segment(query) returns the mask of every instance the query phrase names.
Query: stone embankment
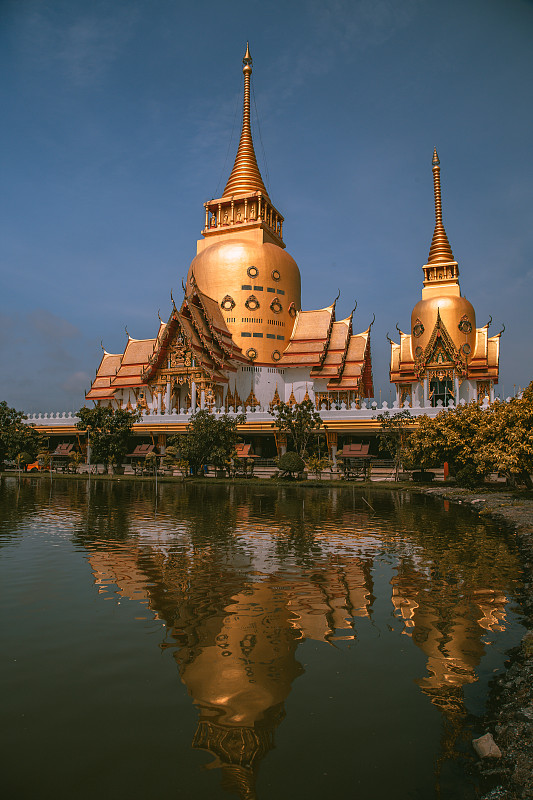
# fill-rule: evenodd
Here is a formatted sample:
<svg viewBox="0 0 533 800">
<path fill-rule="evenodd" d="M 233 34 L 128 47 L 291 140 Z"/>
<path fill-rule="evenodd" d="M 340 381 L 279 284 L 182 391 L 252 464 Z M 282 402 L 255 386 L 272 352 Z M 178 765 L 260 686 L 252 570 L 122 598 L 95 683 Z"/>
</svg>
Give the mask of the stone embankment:
<svg viewBox="0 0 533 800">
<path fill-rule="evenodd" d="M 519 646 L 510 653 L 506 672 L 495 679 L 492 683 L 483 733 L 490 733 L 501 751 L 501 757 L 486 757 L 478 763 L 484 786 L 483 800 L 524 800 L 533 798 L 533 496 L 531 492 L 523 493 L 484 491 L 477 492 L 451 487 L 432 487 L 423 490 L 425 493 L 472 507 L 479 513 L 505 525 L 516 537 L 524 569 L 524 587 L 521 599 L 525 617 L 524 622 L 528 630 Z"/>
</svg>

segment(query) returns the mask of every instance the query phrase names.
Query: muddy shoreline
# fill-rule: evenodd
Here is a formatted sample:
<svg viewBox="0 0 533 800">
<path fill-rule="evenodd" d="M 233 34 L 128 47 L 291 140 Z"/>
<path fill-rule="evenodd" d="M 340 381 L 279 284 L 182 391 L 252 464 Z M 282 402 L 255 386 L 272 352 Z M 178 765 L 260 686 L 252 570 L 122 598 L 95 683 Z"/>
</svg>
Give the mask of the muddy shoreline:
<svg viewBox="0 0 533 800">
<path fill-rule="evenodd" d="M 522 494 L 511 492 L 477 491 L 442 486 L 422 488 L 422 493 L 469 506 L 480 514 L 502 524 L 516 539 L 524 571 L 524 587 L 521 601 L 524 613 L 524 623 L 528 631 L 519 646 L 509 653 L 506 671 L 492 681 L 487 709 L 480 734 L 490 733 L 501 750 L 502 758 L 487 758 L 479 761 L 478 766 L 482 788 L 482 800 L 531 800 L 533 796 L 533 496 L 531 492 Z"/>
</svg>

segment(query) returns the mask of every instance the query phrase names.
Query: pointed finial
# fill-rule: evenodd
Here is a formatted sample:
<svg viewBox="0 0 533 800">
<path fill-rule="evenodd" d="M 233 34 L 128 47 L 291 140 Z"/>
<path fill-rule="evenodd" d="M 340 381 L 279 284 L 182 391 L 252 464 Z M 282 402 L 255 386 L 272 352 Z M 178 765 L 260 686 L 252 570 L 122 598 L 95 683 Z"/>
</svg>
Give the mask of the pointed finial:
<svg viewBox="0 0 533 800">
<path fill-rule="evenodd" d="M 247 47 L 243 62 L 244 85 L 243 118 L 241 136 L 233 168 L 223 193 L 224 197 L 238 194 L 260 192 L 268 197 L 258 166 L 252 138 L 250 118 L 250 82 L 252 70 L 252 60 L 247 42 Z"/>
<path fill-rule="evenodd" d="M 247 41 L 246 51 L 245 55 L 243 59 L 243 73 L 248 66 L 250 73 L 252 70 L 253 61 L 252 59 L 249 48 L 249 44 Z"/>
<path fill-rule="evenodd" d="M 125 331 L 128 337 L 128 339 L 131 338 L 127 329 L 127 326 L 125 326 Z"/>
<path fill-rule="evenodd" d="M 334 301 L 334 303 L 335 305 L 340 296 L 341 292 L 340 287 L 338 290 L 338 293 Z"/>
<path fill-rule="evenodd" d="M 101 340 L 101 348 L 105 354 L 105 352 L 106 352 L 103 344 L 103 340 Z"/>
<path fill-rule="evenodd" d="M 428 264 L 439 262 L 453 262 L 454 258 L 453 253 L 442 222 L 442 208 L 440 178 L 440 161 L 435 147 L 432 162 L 434 186 L 435 212 L 435 227 L 428 258 Z"/>
<path fill-rule="evenodd" d="M 375 322 L 376 316 L 375 318 L 375 313 L 373 313 L 373 318 L 370 324 L 368 329 L 370 333 L 370 330 Z"/>
</svg>

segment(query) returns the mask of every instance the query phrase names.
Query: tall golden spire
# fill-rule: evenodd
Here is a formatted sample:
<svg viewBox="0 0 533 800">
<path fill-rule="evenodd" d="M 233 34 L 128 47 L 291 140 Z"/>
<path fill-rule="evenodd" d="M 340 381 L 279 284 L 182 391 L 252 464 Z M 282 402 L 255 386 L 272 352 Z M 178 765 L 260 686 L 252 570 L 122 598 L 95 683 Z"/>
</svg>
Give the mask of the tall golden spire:
<svg viewBox="0 0 533 800">
<path fill-rule="evenodd" d="M 433 167 L 432 166 L 434 184 L 435 206 L 435 227 L 428 258 L 428 264 L 432 264 L 438 262 L 454 262 L 454 257 L 442 221 L 442 209 L 440 179 L 440 163 L 437 152 L 435 147 L 432 161 Z"/>
<path fill-rule="evenodd" d="M 250 193 L 258 191 L 268 197 L 257 163 L 252 137 L 250 121 L 250 82 L 252 70 L 252 60 L 247 42 L 247 47 L 243 62 L 244 86 L 243 121 L 240 141 L 234 165 L 223 194 L 224 197 L 236 194 Z"/>
</svg>

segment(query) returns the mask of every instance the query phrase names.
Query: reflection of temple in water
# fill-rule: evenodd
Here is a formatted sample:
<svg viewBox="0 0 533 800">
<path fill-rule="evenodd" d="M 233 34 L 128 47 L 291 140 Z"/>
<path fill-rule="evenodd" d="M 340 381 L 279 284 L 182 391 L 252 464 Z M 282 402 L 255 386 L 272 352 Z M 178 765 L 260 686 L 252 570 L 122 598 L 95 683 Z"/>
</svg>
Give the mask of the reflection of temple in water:
<svg viewBox="0 0 533 800">
<path fill-rule="evenodd" d="M 165 621 L 168 632 L 162 647 L 173 648 L 180 675 L 198 711 L 198 725 L 191 745 L 214 756 L 209 768 L 221 768 L 223 785 L 242 798 L 255 798 L 255 779 L 260 762 L 274 745 L 274 732 L 285 716 L 285 703 L 294 680 L 304 672 L 295 655 L 299 642 L 308 639 L 332 643 L 356 638 L 358 625 L 372 617 L 375 587 L 373 581 L 374 553 L 338 553 L 323 542 L 315 543 L 313 564 L 284 570 L 282 556 L 275 552 L 276 531 L 268 531 L 272 557 L 268 559 L 260 525 L 244 507 L 236 505 L 230 526 L 242 531 L 247 525 L 247 535 L 214 549 L 202 540 L 202 546 L 190 545 L 199 529 L 183 527 L 174 544 L 137 537 L 128 541 L 128 546 L 89 550 L 89 559 L 99 591 L 108 591 L 113 584 L 118 595 L 144 602 L 155 617 Z M 403 622 L 404 632 L 427 658 L 427 675 L 417 681 L 422 691 L 453 721 L 464 713 L 462 687 L 476 680 L 476 669 L 483 655 L 485 632 L 503 629 L 507 599 L 498 587 L 465 592 L 449 580 L 430 578 L 422 555 L 413 560 L 406 545 L 390 584 L 393 614 Z M 357 543 L 358 531 L 348 535 Z"/>
<path fill-rule="evenodd" d="M 273 575 L 262 575 L 252 582 L 242 580 L 234 563 L 230 568 L 217 553 L 195 553 L 180 557 L 171 552 L 165 555 L 156 549 L 147 558 L 147 547 L 140 545 L 137 549 L 91 550 L 89 559 L 99 591 L 107 591 L 114 585 L 118 594 L 146 603 L 156 618 L 164 619 L 168 627 L 168 635 L 163 647 L 174 647 L 180 675 L 199 712 L 198 726 L 193 738 L 193 747 L 210 752 L 215 758 L 209 766 L 222 768 L 223 785 L 243 798 L 255 797 L 255 775 L 260 762 L 274 745 L 274 731 L 285 716 L 284 704 L 293 682 L 304 670 L 295 658 L 298 642 L 306 638 L 324 641 L 355 638 L 354 618 L 370 616 L 373 597 L 369 562 L 354 558 L 337 565 L 334 561 L 291 580 Z"/>
<path fill-rule="evenodd" d="M 392 581 L 392 601 L 396 616 L 404 622 L 403 633 L 411 637 L 427 658 L 427 676 L 418 681 L 419 685 L 435 704 L 450 712 L 463 711 L 462 687 L 477 680 L 476 670 L 485 651 L 483 641 L 485 632 L 503 631 L 506 613 L 507 597 L 498 589 L 480 589 L 466 595 L 444 581 L 434 584 L 431 591 L 427 591 L 423 578 L 412 565 L 401 563 Z"/>
</svg>

